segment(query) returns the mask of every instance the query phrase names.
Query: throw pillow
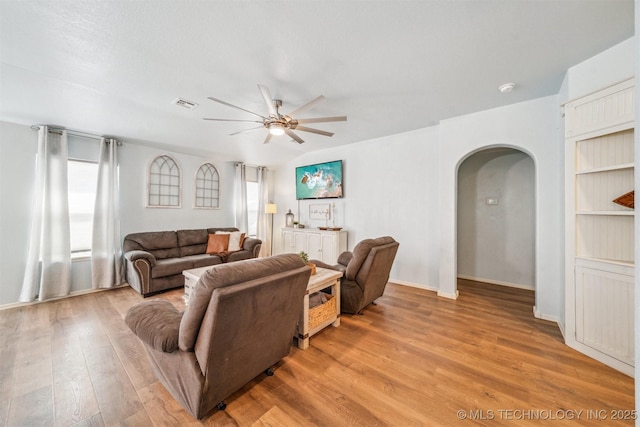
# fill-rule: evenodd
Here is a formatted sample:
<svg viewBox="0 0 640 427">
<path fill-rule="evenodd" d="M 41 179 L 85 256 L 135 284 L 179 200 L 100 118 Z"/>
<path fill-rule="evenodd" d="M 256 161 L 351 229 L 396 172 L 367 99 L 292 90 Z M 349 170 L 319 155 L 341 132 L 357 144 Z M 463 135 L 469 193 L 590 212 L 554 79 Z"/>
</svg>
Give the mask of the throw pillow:
<svg viewBox="0 0 640 427">
<path fill-rule="evenodd" d="M 245 236 L 245 233 L 237 232 L 233 232 L 217 231 L 216 234 L 221 234 L 229 236 L 228 251 L 232 252 L 241 250 Z"/>
<path fill-rule="evenodd" d="M 206 254 L 216 254 L 228 251 L 229 241 L 229 234 L 209 234 L 207 247 Z"/>
</svg>

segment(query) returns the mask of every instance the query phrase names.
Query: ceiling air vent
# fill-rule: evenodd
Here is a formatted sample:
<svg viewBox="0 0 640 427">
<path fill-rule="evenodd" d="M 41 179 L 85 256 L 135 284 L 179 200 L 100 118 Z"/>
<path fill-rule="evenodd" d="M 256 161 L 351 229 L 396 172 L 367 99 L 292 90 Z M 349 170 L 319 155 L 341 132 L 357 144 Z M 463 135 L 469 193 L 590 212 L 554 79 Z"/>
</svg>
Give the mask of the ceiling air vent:
<svg viewBox="0 0 640 427">
<path fill-rule="evenodd" d="M 182 98 L 177 98 L 171 103 L 178 106 L 191 110 L 196 108 L 199 104 L 196 103 Z"/>
</svg>

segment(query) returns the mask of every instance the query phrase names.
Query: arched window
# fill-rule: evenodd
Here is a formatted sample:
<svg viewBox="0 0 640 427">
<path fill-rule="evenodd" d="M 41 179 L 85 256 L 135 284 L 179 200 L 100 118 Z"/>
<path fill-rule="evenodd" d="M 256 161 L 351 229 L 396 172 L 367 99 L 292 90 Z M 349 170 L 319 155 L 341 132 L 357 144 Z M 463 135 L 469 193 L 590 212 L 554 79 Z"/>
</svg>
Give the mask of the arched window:
<svg viewBox="0 0 640 427">
<path fill-rule="evenodd" d="M 148 187 L 148 207 L 181 207 L 181 172 L 176 162 L 169 155 L 161 155 L 154 159 L 149 168 Z"/>
<path fill-rule="evenodd" d="M 210 163 L 205 163 L 196 171 L 195 184 L 195 201 L 194 205 L 196 208 L 215 209 L 220 208 L 219 201 L 220 197 L 219 192 L 220 185 L 219 174 L 216 168 Z"/>
</svg>

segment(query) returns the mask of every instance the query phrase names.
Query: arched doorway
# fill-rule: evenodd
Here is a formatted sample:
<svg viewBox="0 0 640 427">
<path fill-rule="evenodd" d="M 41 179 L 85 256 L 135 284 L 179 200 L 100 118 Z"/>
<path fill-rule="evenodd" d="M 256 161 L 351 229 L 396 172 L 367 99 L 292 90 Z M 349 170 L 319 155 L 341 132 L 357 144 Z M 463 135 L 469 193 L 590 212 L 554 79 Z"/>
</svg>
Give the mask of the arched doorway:
<svg viewBox="0 0 640 427">
<path fill-rule="evenodd" d="M 461 162 L 458 169 L 457 186 L 457 278 L 535 290 L 535 251 L 536 219 L 535 198 L 535 165 L 533 159 L 528 154 L 516 149 L 507 147 L 492 147 L 475 152 Z"/>
</svg>

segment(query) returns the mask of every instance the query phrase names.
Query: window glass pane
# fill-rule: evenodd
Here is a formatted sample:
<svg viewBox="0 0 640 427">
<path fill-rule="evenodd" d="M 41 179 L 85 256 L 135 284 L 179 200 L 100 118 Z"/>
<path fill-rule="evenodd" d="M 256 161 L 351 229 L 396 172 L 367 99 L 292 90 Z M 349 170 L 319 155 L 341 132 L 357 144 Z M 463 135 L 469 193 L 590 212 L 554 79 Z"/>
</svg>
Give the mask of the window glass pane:
<svg viewBox="0 0 640 427">
<path fill-rule="evenodd" d="M 68 193 L 70 224 L 70 233 L 71 251 L 76 252 L 87 251 L 91 250 L 93 216 L 97 185 L 98 167 L 97 163 L 69 160 L 68 163 Z"/>
<path fill-rule="evenodd" d="M 177 165 L 173 159 L 166 155 L 156 157 L 150 166 L 149 171 L 149 187 L 148 202 L 149 206 L 180 206 L 180 171 Z"/>
<path fill-rule="evenodd" d="M 195 207 L 202 208 L 215 208 L 219 207 L 219 196 L 217 191 L 213 192 L 212 189 L 217 189 L 219 184 L 219 176 L 217 171 L 213 165 L 209 163 L 204 163 L 198 170 L 196 174 L 196 190 Z"/>
</svg>

